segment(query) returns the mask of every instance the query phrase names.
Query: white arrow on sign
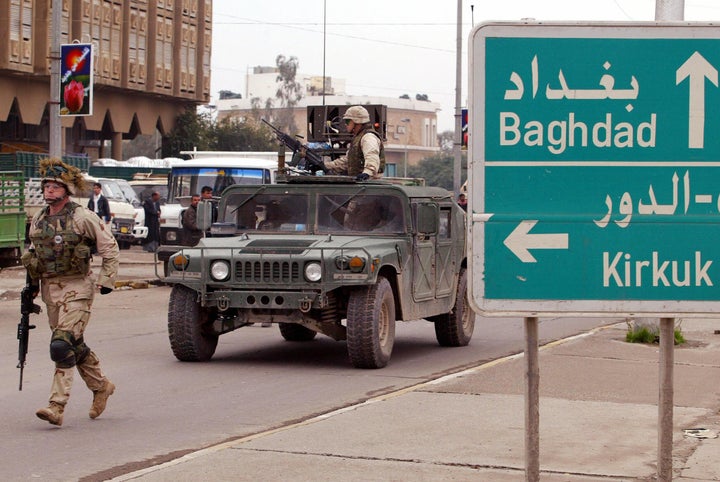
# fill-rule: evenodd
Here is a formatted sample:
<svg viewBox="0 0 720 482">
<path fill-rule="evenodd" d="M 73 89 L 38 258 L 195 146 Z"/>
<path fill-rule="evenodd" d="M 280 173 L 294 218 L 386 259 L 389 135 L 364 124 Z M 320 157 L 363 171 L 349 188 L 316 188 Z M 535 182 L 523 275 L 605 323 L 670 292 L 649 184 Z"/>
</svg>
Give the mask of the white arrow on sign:
<svg viewBox="0 0 720 482">
<path fill-rule="evenodd" d="M 676 74 L 676 84 L 680 84 L 684 79 L 689 77 L 689 127 L 688 148 L 704 148 L 705 104 L 705 78 L 709 79 L 717 88 L 718 84 L 718 72 L 701 54 L 695 51 L 684 64 L 677 69 Z"/>
<path fill-rule="evenodd" d="M 504 241 L 504 245 L 524 263 L 532 263 L 537 262 L 536 258 L 528 251 L 531 249 L 568 249 L 569 242 L 567 233 L 547 234 L 530 234 L 529 231 L 537 224 L 538 220 L 524 220 L 512 231 Z"/>
</svg>

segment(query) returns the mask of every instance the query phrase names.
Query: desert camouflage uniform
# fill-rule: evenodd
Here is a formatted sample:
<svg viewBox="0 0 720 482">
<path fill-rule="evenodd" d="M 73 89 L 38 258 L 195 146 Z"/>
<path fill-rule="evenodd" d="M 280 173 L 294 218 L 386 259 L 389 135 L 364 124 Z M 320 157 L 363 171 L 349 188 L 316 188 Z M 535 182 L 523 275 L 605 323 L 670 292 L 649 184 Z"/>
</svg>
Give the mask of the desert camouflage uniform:
<svg viewBox="0 0 720 482">
<path fill-rule="evenodd" d="M 362 173 L 367 173 L 371 179 L 377 179 L 382 177 L 382 173 L 385 163 L 385 158 L 384 147 L 378 133 L 368 123 L 353 139 L 348 148 L 347 154 L 335 160 L 329 161 L 324 161 L 324 168 L 334 174 L 341 175 L 356 176 Z"/>
<path fill-rule="evenodd" d="M 47 207 L 36 214 L 31 223 L 29 235 L 35 249 L 34 258 L 26 266 L 32 277 L 40 280 L 42 300 L 46 304 L 49 322 L 52 333 L 51 341 L 63 340 L 73 347 L 67 359 L 56 361 L 56 368 L 51 391 L 50 401 L 64 406 L 69 399 L 75 366 L 88 388 L 94 392 L 102 389 L 108 381 L 100 367 L 99 359 L 84 342 L 83 335 L 89 321 L 92 304 L 97 284 L 113 290 L 119 267 L 119 248 L 108 227 L 95 213 L 73 202 L 69 202 L 57 215 L 49 215 Z M 93 243 L 103 260 L 97 280 L 90 268 L 90 250 Z"/>
</svg>

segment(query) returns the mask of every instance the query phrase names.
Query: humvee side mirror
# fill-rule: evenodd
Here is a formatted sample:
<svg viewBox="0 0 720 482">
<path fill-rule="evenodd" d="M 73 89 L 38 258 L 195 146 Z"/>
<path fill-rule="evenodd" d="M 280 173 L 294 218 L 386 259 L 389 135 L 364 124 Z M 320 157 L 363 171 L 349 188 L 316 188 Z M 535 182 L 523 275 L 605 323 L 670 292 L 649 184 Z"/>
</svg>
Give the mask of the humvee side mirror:
<svg viewBox="0 0 720 482">
<path fill-rule="evenodd" d="M 430 203 L 423 203 L 417 205 L 417 232 L 423 234 L 431 235 L 437 233 L 438 227 L 438 209 L 436 204 Z"/>
<path fill-rule="evenodd" d="M 198 229 L 205 231 L 209 229 L 212 223 L 212 203 L 208 200 L 202 200 L 198 203 L 197 210 L 197 219 L 196 221 Z"/>
</svg>

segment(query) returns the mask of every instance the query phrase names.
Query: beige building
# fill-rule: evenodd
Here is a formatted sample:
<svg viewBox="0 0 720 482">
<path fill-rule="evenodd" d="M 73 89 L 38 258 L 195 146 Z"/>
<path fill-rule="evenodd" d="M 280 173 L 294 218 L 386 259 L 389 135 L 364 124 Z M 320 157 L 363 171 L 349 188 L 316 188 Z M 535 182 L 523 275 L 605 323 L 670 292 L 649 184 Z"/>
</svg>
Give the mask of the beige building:
<svg viewBox="0 0 720 482">
<path fill-rule="evenodd" d="M 387 106 L 387 139 L 385 146 L 387 169 L 387 175 L 405 176 L 407 166 L 416 165 L 420 160 L 438 153 L 440 149 L 437 138 L 437 113 L 440 109 L 440 103 L 412 99 L 346 95 L 345 90 L 345 82 L 341 79 L 325 77 L 325 91 L 327 95 L 322 96 L 322 76 L 309 76 L 298 73 L 295 79 L 302 85 L 302 98 L 293 108 L 293 120 L 298 129 L 297 133 L 307 139 L 308 128 L 307 107 L 323 105 L 375 105 L 379 104 Z M 246 77 L 246 86 L 244 99 L 221 99 L 216 102 L 218 120 L 229 118 L 259 121 L 260 117 L 276 117 L 275 112 L 283 109 L 276 107 L 266 110 L 265 105 L 267 99 L 273 99 L 277 90 L 277 70 L 272 67 L 256 67 Z"/>
<path fill-rule="evenodd" d="M 212 0 L 62 0 L 61 43 L 92 43 L 94 48 L 94 91 L 93 114 L 88 116 L 62 116 L 63 153 L 88 153 L 92 158 L 103 157 L 122 159 L 122 139 L 133 139 L 138 134 L 166 133 L 173 128 L 176 116 L 187 107 L 208 102 L 210 97 L 210 67 L 212 28 Z M 0 140 L 3 151 L 22 150 L 48 151 L 50 86 L 50 50 L 52 0 L 0 0 L 0 79 Z"/>
<path fill-rule="evenodd" d="M 415 165 L 421 160 L 436 154 L 440 151 L 437 138 L 437 112 L 440 108 L 438 103 L 406 99 L 363 96 L 325 96 L 325 105 L 374 105 L 381 104 L 387 106 L 387 139 L 385 143 L 387 174 L 395 176 L 405 176 L 407 166 Z M 217 102 L 217 120 L 230 119 L 257 121 L 261 118 L 275 117 L 273 112 L 283 110 L 279 108 L 267 110 L 254 108 L 252 99 L 224 99 Z M 301 99 L 293 108 L 293 119 L 299 130 L 295 133 L 308 139 L 307 106 L 323 106 L 323 98 L 319 96 L 308 96 Z"/>
</svg>

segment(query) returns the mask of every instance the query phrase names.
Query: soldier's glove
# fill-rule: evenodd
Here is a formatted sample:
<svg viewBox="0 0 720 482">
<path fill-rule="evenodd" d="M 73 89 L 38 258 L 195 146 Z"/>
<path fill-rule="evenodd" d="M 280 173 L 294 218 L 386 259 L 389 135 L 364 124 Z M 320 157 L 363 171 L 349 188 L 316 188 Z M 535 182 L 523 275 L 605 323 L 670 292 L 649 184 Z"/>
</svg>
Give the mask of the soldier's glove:
<svg viewBox="0 0 720 482">
<path fill-rule="evenodd" d="M 357 175 L 355 178 L 356 181 L 365 181 L 369 179 L 369 174 L 364 172 L 362 173 Z"/>
<path fill-rule="evenodd" d="M 311 170 L 324 170 L 325 166 L 324 167 L 324 162 L 321 158 L 305 157 L 307 166 Z"/>
<path fill-rule="evenodd" d="M 100 293 L 101 295 L 105 295 L 110 293 L 114 290 L 111 289 L 113 288 L 105 287 L 104 286 L 100 288 Z"/>
</svg>

